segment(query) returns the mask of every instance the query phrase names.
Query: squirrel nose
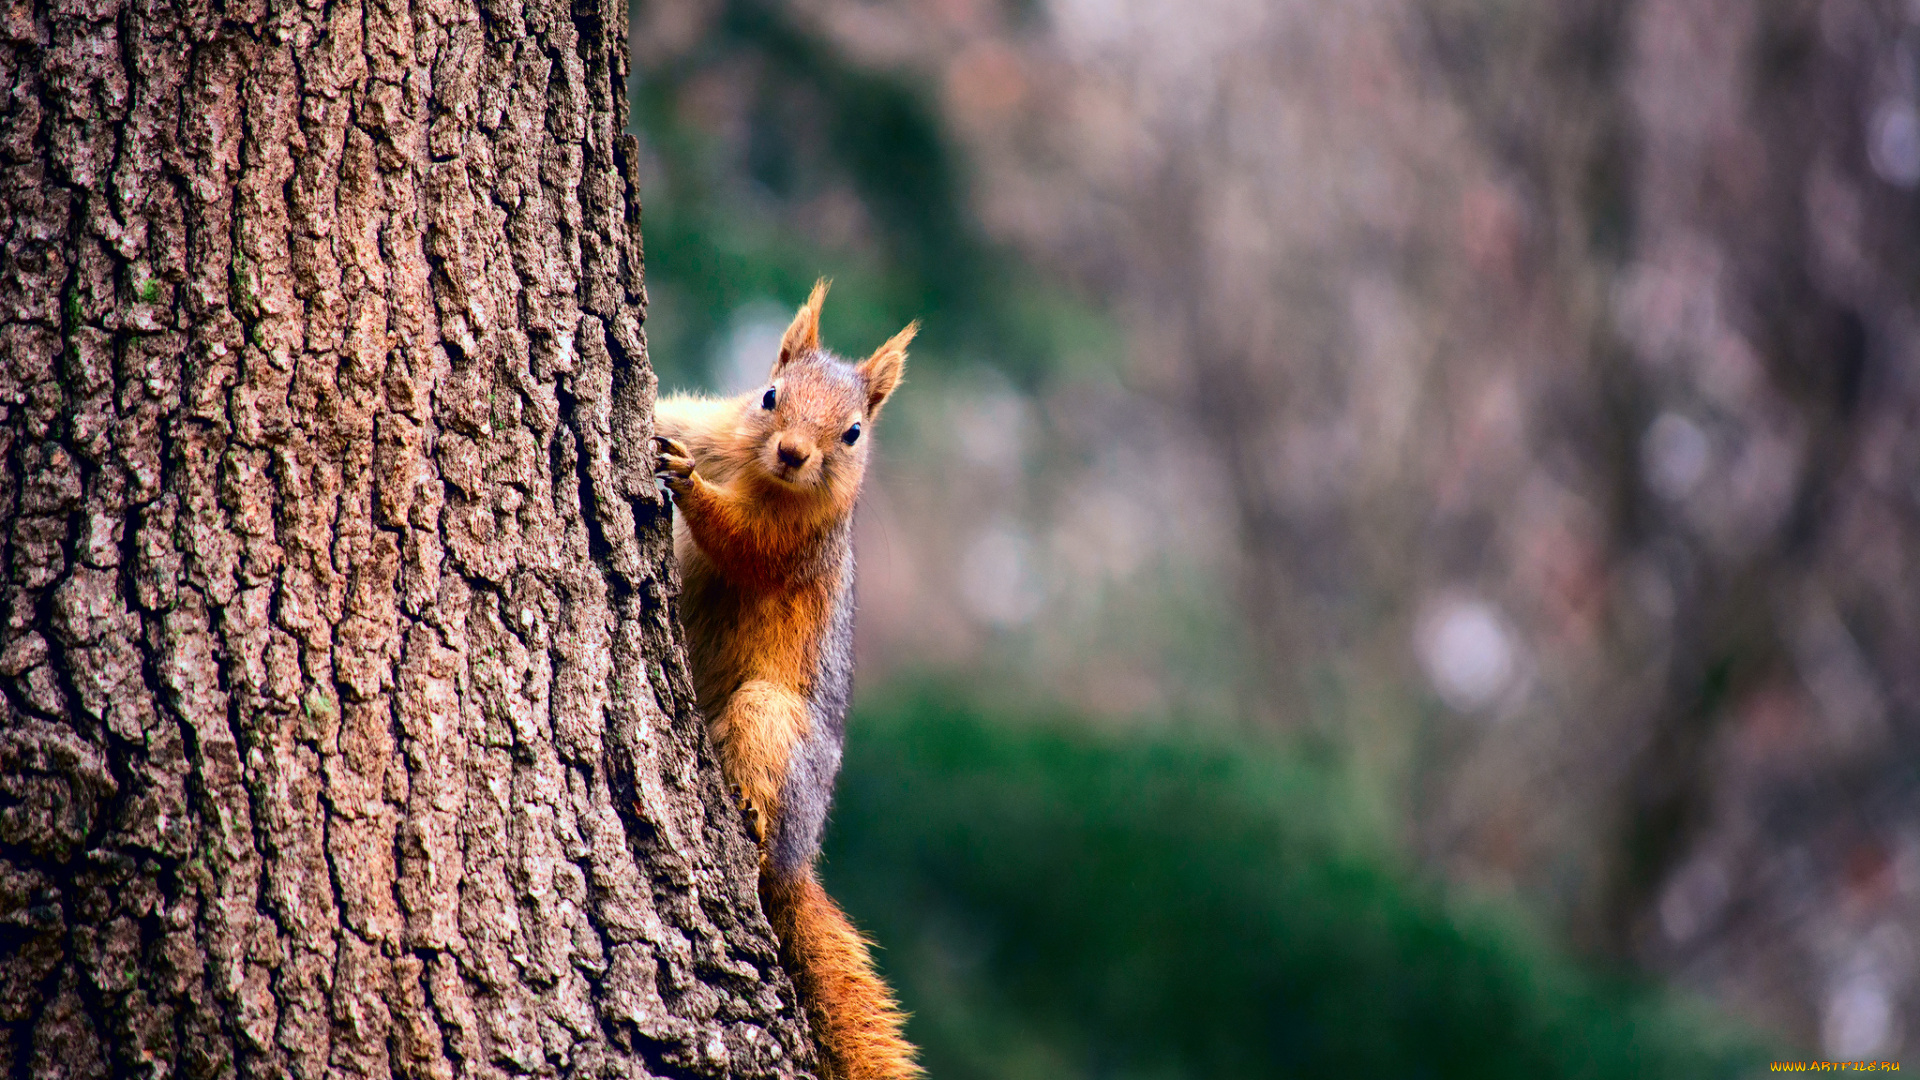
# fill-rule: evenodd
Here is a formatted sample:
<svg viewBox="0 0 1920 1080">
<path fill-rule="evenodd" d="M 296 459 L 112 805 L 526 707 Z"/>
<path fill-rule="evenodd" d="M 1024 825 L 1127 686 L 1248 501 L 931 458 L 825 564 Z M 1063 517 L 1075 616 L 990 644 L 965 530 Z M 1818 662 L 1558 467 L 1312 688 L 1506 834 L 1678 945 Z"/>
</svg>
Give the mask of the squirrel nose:
<svg viewBox="0 0 1920 1080">
<path fill-rule="evenodd" d="M 777 456 L 781 463 L 790 468 L 797 468 L 805 464 L 812 455 L 812 447 L 800 440 L 791 440 L 788 436 L 782 435 L 776 445 Z"/>
</svg>

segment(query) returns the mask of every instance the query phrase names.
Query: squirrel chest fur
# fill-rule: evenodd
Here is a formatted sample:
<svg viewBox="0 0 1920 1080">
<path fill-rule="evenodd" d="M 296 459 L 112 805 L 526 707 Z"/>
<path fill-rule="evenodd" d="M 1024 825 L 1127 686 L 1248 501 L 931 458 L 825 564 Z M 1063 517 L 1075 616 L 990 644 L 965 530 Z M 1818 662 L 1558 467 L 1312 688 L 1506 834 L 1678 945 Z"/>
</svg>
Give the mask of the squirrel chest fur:
<svg viewBox="0 0 1920 1080">
<path fill-rule="evenodd" d="M 767 385 L 733 399 L 669 396 L 656 405 L 660 478 L 676 496 L 676 554 L 682 576 L 682 608 L 699 702 L 733 791 L 761 845 L 761 895 L 818 1041 L 827 1075 L 846 1080 L 894 1080 L 920 1075 L 900 1030 L 904 1019 L 872 966 L 866 942 L 819 885 L 813 868 L 840 764 L 851 685 L 854 582 L 851 523 L 872 443 L 866 432 L 899 382 L 915 325 L 910 325 L 860 364 L 846 364 L 819 347 L 818 321 L 827 286 L 820 282 L 784 334 Z"/>
<path fill-rule="evenodd" d="M 725 758 L 730 781 L 741 788 L 754 829 L 763 835 L 769 861 L 781 872 L 798 872 L 817 852 L 840 759 L 852 679 L 853 563 L 846 537 L 831 534 L 824 539 L 842 549 L 821 552 L 818 562 L 779 582 L 731 581 L 685 536 L 676 543 L 683 572 L 683 610 L 703 714 L 711 718 L 712 733 Z"/>
</svg>

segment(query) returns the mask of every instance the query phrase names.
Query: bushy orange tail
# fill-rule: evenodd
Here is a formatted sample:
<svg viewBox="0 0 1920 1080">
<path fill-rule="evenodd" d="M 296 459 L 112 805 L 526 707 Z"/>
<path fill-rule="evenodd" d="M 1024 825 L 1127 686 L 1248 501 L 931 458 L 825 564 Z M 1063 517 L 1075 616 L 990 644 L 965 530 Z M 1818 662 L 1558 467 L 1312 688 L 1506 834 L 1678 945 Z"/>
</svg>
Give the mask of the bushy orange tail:
<svg viewBox="0 0 1920 1080">
<path fill-rule="evenodd" d="M 807 868 L 790 877 L 762 874 L 763 903 L 782 946 L 783 958 L 807 1011 L 824 1059 L 825 1075 L 832 1080 L 911 1080 L 924 1074 L 914 1059 L 915 1050 L 901 1034 L 905 1016 L 873 968 L 868 944 Z"/>
</svg>

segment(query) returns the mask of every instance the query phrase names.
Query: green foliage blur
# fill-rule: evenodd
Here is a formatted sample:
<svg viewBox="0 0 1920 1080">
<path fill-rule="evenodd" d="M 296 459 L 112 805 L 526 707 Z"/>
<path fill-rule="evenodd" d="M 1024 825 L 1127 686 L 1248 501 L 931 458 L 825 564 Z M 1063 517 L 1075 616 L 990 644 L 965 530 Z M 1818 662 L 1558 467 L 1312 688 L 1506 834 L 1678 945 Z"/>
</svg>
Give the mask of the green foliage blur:
<svg viewBox="0 0 1920 1080">
<path fill-rule="evenodd" d="M 913 318 L 924 323 L 915 351 L 917 364 L 985 363 L 1028 385 L 1067 355 L 1082 355 L 1102 345 L 1102 330 L 1083 305 L 990 242 L 965 207 L 965 172 L 923 89 L 905 77 L 862 69 L 795 21 L 781 5 L 760 0 L 726 0 L 711 34 L 692 50 L 648 61 L 643 47 L 634 74 L 633 123 L 649 154 L 642 199 L 651 355 L 663 382 L 671 387 L 712 383 L 712 357 L 723 344 L 730 318 L 760 302 L 794 308 L 819 275 L 834 279 L 833 299 L 822 317 L 827 342 L 872 348 Z M 746 98 L 736 115 L 715 123 L 701 103 L 717 82 Z M 859 206 L 860 222 L 850 236 L 823 236 L 823 206 Z"/>
<path fill-rule="evenodd" d="M 771 8 L 736 3 L 723 21 L 722 48 L 688 57 L 684 68 L 646 73 L 640 88 L 641 121 L 665 148 L 669 182 L 663 197 L 649 198 L 648 243 L 658 282 L 688 292 L 687 322 L 724 315 L 756 296 L 803 294 L 817 272 L 817 255 L 803 231 L 757 219 L 728 197 L 736 170 L 741 184 L 759 188 L 771 202 L 794 202 L 804 189 L 846 180 L 887 214 L 882 232 L 892 243 L 862 259 L 838 258 L 840 276 L 853 278 L 833 309 L 843 311 L 848 291 L 883 309 L 890 320 L 935 298 L 953 303 L 955 292 L 965 292 L 975 250 L 956 226 L 954 180 L 927 111 L 901 88 L 851 70 L 814 47 Z M 736 162 L 679 117 L 682 91 L 699 70 L 726 63 L 732 52 L 747 52 L 770 69 L 758 83 L 742 160 Z M 824 161 L 809 136 L 823 136 Z"/>
<path fill-rule="evenodd" d="M 1583 970 L 1526 930 L 1514 911 L 1452 900 L 1402 868 L 1387 846 L 1353 823 L 1367 818 L 1335 774 L 1280 753 L 1170 730 L 1101 732 L 1066 718 L 991 716 L 938 689 L 919 686 L 868 700 L 854 718 L 823 870 L 829 889 L 883 947 L 879 959 L 914 1017 L 909 1028 L 933 1077 L 1473 1077 L 1477 1078 L 1728 1077 L 1754 1068 L 1758 1051 L 1707 1012 Z"/>
</svg>

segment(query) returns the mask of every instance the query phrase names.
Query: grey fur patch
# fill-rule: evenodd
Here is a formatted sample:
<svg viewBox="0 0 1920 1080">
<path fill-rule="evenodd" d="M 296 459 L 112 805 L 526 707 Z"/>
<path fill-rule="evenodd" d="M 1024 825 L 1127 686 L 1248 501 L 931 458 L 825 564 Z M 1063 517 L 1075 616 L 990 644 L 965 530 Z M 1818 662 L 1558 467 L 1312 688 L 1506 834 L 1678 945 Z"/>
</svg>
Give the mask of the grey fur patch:
<svg viewBox="0 0 1920 1080">
<path fill-rule="evenodd" d="M 781 819 L 772 843 L 772 864 L 784 874 L 804 869 L 818 852 L 841 761 L 845 735 L 845 717 L 850 703 L 853 668 L 853 632 L 855 607 L 854 564 L 849 537 L 838 540 L 844 552 L 833 604 L 808 693 L 809 733 L 792 749 L 781 793 Z M 850 533 L 850 523 L 841 527 Z"/>
</svg>

